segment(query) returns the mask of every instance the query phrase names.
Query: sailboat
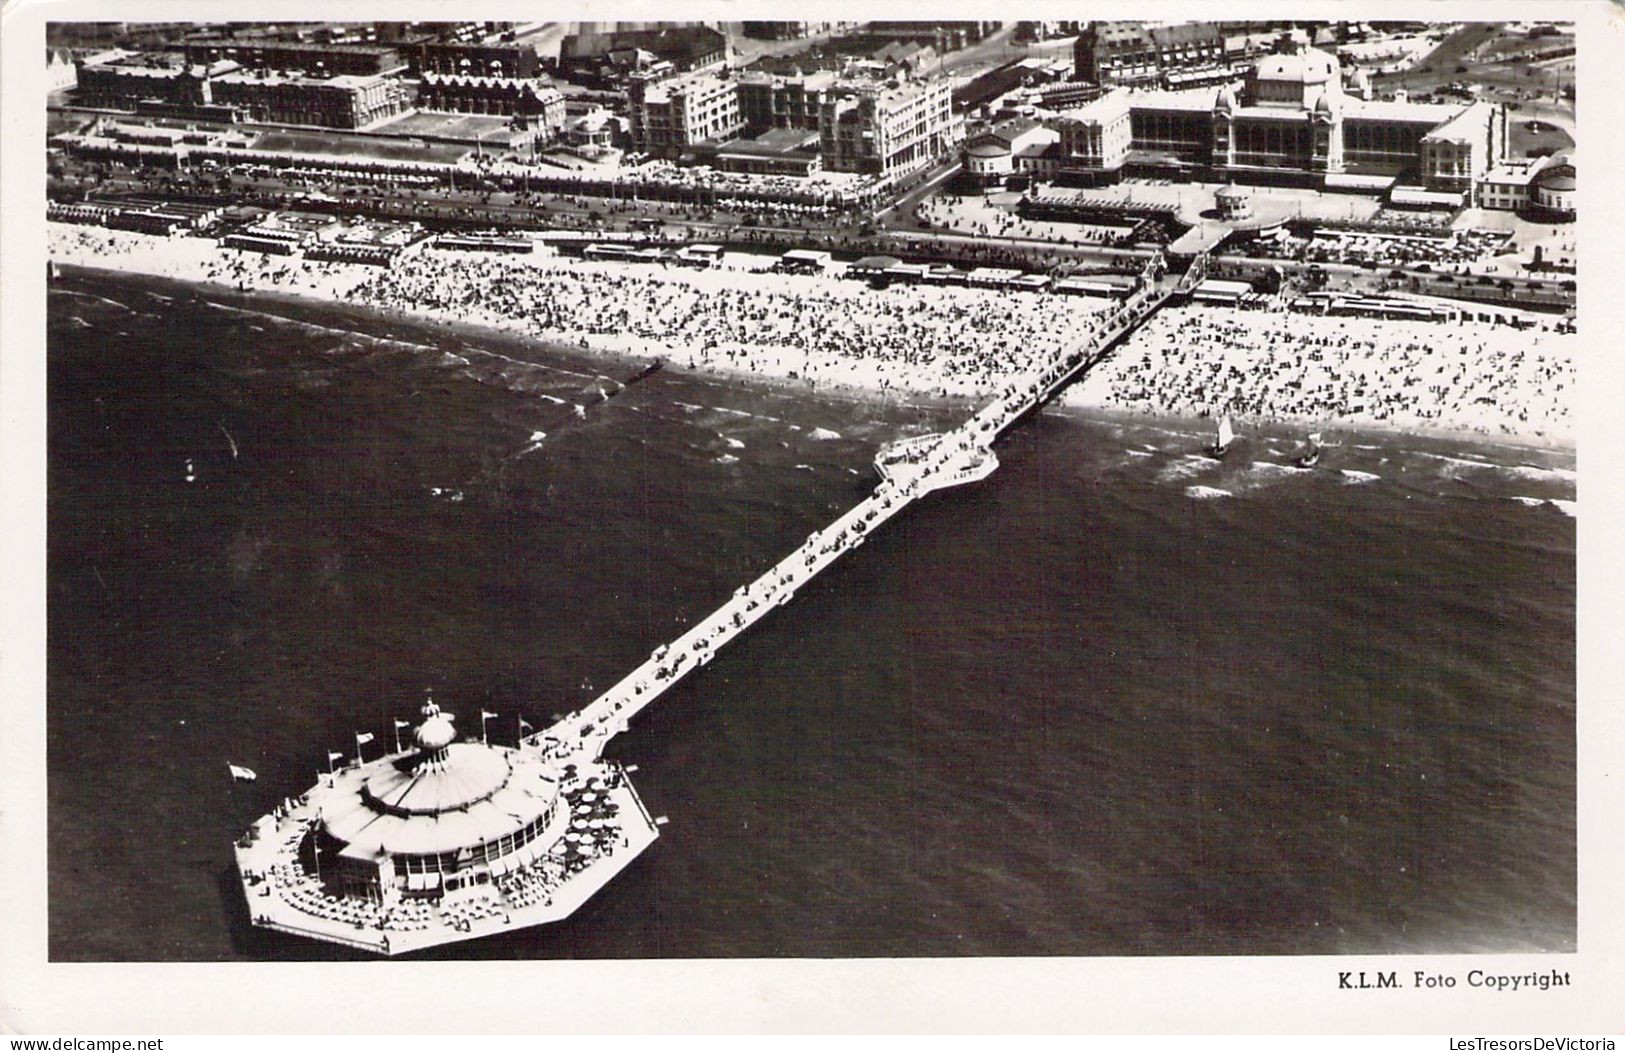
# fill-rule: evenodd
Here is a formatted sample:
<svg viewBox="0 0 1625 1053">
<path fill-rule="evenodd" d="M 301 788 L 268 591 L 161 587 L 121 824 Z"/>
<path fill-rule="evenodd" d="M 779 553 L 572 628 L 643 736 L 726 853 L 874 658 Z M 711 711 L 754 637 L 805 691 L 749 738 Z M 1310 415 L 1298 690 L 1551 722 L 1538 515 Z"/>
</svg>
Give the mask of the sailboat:
<svg viewBox="0 0 1625 1053">
<path fill-rule="evenodd" d="M 1215 443 L 1207 449 L 1208 455 L 1217 459 L 1225 456 L 1234 439 L 1233 427 L 1229 415 L 1224 415 L 1219 421 Z"/>
<path fill-rule="evenodd" d="M 1309 450 L 1295 460 L 1296 466 L 1302 468 L 1312 468 L 1317 464 L 1320 457 L 1322 448 L 1321 439 L 1321 433 L 1317 432 L 1308 434 L 1307 439 Z"/>
</svg>

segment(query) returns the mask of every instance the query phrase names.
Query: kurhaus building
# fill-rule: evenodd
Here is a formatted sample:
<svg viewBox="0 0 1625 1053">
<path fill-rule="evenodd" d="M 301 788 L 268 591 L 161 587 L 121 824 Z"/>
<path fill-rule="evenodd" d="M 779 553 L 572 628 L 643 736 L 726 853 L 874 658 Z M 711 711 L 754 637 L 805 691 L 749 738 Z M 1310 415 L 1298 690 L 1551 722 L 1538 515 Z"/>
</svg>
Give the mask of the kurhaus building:
<svg viewBox="0 0 1625 1053">
<path fill-rule="evenodd" d="M 1134 171 L 1245 181 L 1294 183 L 1338 189 L 1382 190 L 1401 182 L 1418 183 L 1433 191 L 1470 196 L 1477 181 L 1504 152 L 1506 112 L 1488 103 L 1431 104 L 1374 100 L 1363 74 L 1356 74 L 1353 90 L 1346 93 L 1337 59 L 1290 34 L 1250 70 L 1239 88 L 1229 84 L 1215 91 L 1114 91 L 1057 119 L 1062 159 L 1059 175 L 1105 182 Z"/>
</svg>

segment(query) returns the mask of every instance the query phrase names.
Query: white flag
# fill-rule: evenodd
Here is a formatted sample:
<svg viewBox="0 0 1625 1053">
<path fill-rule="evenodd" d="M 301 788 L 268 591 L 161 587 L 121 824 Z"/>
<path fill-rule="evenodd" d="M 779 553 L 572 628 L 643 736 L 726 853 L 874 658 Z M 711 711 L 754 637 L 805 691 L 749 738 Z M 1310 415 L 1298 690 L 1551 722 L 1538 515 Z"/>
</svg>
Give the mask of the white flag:
<svg viewBox="0 0 1625 1053">
<path fill-rule="evenodd" d="M 330 762 L 342 759 L 345 755 L 341 752 L 335 751 L 329 751 L 328 758 Z"/>
<path fill-rule="evenodd" d="M 410 726 L 409 722 L 397 719 L 394 723 L 396 730 L 404 729 Z"/>
<path fill-rule="evenodd" d="M 249 768 L 228 763 L 228 768 L 233 778 L 239 781 L 252 782 L 257 779 L 257 774 Z"/>
<path fill-rule="evenodd" d="M 363 745 L 372 742 L 374 738 L 373 733 L 368 732 L 366 733 L 357 733 L 355 737 L 357 745 Z"/>
<path fill-rule="evenodd" d="M 482 710 L 481 713 L 482 720 L 497 719 L 498 714 L 488 711 Z"/>
</svg>

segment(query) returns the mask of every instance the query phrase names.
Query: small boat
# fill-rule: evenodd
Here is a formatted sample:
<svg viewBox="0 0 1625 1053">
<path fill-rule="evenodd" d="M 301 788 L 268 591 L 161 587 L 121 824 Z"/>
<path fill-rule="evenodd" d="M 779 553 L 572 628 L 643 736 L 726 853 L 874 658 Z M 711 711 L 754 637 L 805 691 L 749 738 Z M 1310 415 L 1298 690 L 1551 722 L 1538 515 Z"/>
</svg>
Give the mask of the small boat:
<svg viewBox="0 0 1625 1053">
<path fill-rule="evenodd" d="M 1308 434 L 1307 439 L 1309 447 L 1306 453 L 1295 459 L 1295 466 L 1302 468 L 1312 468 L 1317 464 L 1321 454 L 1321 433 L 1317 432 Z"/>
<path fill-rule="evenodd" d="M 663 368 L 664 364 L 663 360 L 657 359 L 645 367 L 626 381 L 624 386 L 629 386 L 642 380 L 657 372 Z"/>
<path fill-rule="evenodd" d="M 1230 416 L 1226 415 L 1219 420 L 1215 442 L 1207 450 L 1208 455 L 1216 459 L 1223 458 L 1234 440 L 1234 434 Z"/>
</svg>

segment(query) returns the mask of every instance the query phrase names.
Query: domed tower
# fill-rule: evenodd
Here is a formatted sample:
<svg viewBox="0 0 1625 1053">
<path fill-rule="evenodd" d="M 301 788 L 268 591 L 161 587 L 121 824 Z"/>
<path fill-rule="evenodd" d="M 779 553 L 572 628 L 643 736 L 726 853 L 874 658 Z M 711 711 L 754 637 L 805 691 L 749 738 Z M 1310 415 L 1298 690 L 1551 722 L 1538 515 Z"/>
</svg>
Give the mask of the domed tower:
<svg viewBox="0 0 1625 1053">
<path fill-rule="evenodd" d="M 1373 94 L 1373 89 L 1368 72 L 1364 68 L 1360 68 L 1355 71 L 1352 87 L 1354 95 L 1363 101 L 1371 101 Z"/>
<path fill-rule="evenodd" d="M 1312 147 L 1311 168 L 1317 172 L 1328 173 L 1340 172 L 1344 169 L 1341 94 L 1328 91 L 1321 94 L 1315 101 L 1310 118 L 1312 129 Z"/>
<path fill-rule="evenodd" d="M 414 730 L 414 740 L 420 751 L 417 768 L 435 771 L 444 771 L 448 757 L 448 749 L 456 741 L 456 731 L 454 725 L 455 715 L 444 712 L 430 697 L 421 711 L 426 720 Z"/>
<path fill-rule="evenodd" d="M 1215 99 L 1212 116 L 1212 164 L 1216 167 L 1227 167 L 1235 163 L 1234 116 L 1239 104 L 1233 85 L 1225 85 L 1219 89 Z"/>
</svg>

